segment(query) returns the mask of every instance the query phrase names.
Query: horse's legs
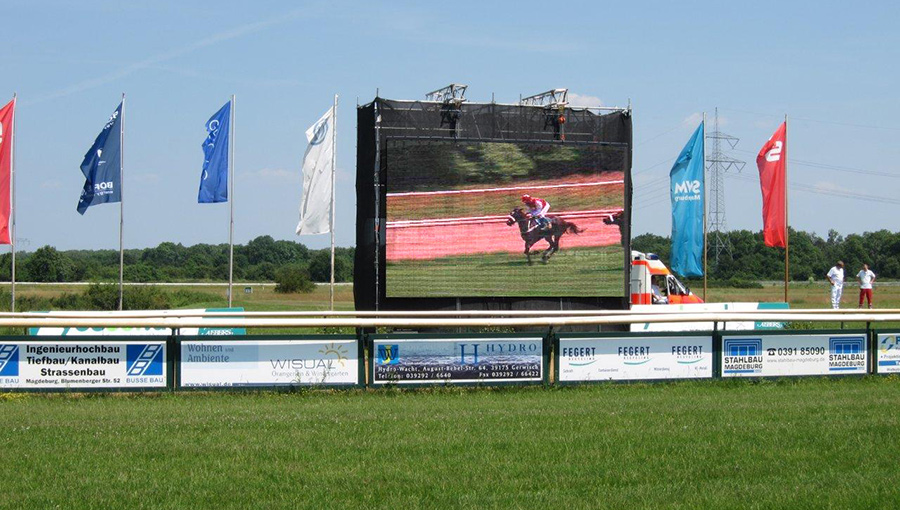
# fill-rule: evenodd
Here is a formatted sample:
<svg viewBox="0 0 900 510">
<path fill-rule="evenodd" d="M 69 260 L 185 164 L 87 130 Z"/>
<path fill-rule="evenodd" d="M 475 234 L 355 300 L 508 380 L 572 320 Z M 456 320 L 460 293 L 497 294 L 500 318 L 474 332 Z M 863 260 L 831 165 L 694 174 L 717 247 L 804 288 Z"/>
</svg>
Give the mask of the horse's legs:
<svg viewBox="0 0 900 510">
<path fill-rule="evenodd" d="M 542 253 L 542 262 L 547 263 L 549 259 L 552 255 L 558 251 L 559 247 L 559 237 L 555 236 L 551 236 L 547 238 L 550 247 Z"/>
<path fill-rule="evenodd" d="M 527 242 L 526 241 L 525 246 L 524 253 L 526 257 L 528 265 L 532 265 L 531 255 L 530 250 L 531 246 L 532 245 Z"/>
</svg>

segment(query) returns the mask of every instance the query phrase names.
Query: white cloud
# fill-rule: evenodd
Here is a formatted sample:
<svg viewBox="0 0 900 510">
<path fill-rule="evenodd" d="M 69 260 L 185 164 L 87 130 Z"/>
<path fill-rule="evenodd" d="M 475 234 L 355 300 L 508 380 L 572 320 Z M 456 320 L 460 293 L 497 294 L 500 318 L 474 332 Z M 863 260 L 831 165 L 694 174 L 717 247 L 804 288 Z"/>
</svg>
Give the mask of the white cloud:
<svg viewBox="0 0 900 510">
<path fill-rule="evenodd" d="M 71 85 L 67 87 L 47 94 L 27 103 L 29 105 L 36 104 L 64 97 L 113 82 L 137 72 L 214 45 L 261 31 L 276 25 L 281 24 L 295 19 L 303 14 L 304 9 L 296 9 L 287 13 L 264 20 L 245 24 L 241 26 L 227 30 L 168 51 L 154 55 L 132 63 L 114 71 Z"/>
<path fill-rule="evenodd" d="M 696 127 L 703 119 L 703 113 L 695 112 L 688 116 L 682 121 L 682 125 L 690 127 Z"/>
<path fill-rule="evenodd" d="M 682 125 L 695 128 L 703 119 L 703 112 L 694 112 L 685 118 L 682 122 Z M 714 128 L 714 124 L 716 121 L 715 115 L 708 112 L 706 112 L 707 122 L 709 126 L 708 131 L 712 131 Z M 729 119 L 722 115 L 718 115 L 718 124 L 720 128 L 728 125 Z"/>
<path fill-rule="evenodd" d="M 589 95 L 585 95 L 569 92 L 567 96 L 569 106 L 580 107 L 596 107 L 603 106 L 602 100 L 598 97 Z"/>
<path fill-rule="evenodd" d="M 300 182 L 300 172 L 277 168 L 263 168 L 252 172 L 248 172 L 245 176 L 249 177 L 273 181 Z"/>
<path fill-rule="evenodd" d="M 816 191 L 828 192 L 839 191 L 847 191 L 845 186 L 840 185 L 831 181 L 818 181 L 813 186 Z"/>
</svg>

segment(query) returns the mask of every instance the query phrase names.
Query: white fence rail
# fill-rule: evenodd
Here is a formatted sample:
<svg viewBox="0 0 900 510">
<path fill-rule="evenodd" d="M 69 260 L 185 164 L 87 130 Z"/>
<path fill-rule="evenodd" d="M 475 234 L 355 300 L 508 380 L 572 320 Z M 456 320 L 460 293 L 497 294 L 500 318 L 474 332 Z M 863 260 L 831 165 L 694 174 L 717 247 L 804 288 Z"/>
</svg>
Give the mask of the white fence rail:
<svg viewBox="0 0 900 510">
<path fill-rule="evenodd" d="M 866 310 L 770 310 L 750 312 L 700 312 L 666 313 L 619 311 L 464 311 L 361 312 L 357 311 L 237 312 L 159 311 L 16 313 L 0 313 L 0 326 L 11 327 L 162 327 L 175 329 L 182 328 L 283 328 L 338 327 L 372 328 L 379 327 L 422 328 L 451 327 L 552 327 L 643 323 L 709 322 L 713 324 L 742 321 L 786 322 L 795 321 L 818 322 L 862 322 L 871 323 L 900 322 L 900 309 Z"/>
</svg>

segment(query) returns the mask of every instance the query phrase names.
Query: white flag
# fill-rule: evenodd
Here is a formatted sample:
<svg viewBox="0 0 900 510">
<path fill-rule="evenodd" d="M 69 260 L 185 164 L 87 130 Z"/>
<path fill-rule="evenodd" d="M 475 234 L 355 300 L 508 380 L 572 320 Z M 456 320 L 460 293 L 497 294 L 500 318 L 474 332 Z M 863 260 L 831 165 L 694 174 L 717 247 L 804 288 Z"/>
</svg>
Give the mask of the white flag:
<svg viewBox="0 0 900 510">
<path fill-rule="evenodd" d="M 334 123 L 334 107 L 332 107 L 311 127 L 306 132 L 308 144 L 303 161 L 303 186 L 300 210 L 300 221 L 295 232 L 299 235 L 327 233 L 331 231 L 332 170 L 332 165 L 334 149 L 333 133 Z"/>
</svg>

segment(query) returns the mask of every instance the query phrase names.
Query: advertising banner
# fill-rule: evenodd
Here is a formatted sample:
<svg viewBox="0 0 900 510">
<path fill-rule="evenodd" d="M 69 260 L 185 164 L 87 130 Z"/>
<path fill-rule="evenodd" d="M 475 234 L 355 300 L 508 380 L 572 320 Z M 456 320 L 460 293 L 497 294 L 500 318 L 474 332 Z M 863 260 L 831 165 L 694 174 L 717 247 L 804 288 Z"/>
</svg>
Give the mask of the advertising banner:
<svg viewBox="0 0 900 510">
<path fill-rule="evenodd" d="M 359 385 L 359 344 L 357 339 L 337 339 L 309 340 L 292 339 L 282 340 L 185 340 L 181 342 L 180 372 L 180 387 L 244 387 L 342 385 Z"/>
<path fill-rule="evenodd" d="M 876 373 L 900 373 L 900 334 L 894 333 L 880 333 L 877 339 L 877 359 Z"/>
<path fill-rule="evenodd" d="M 16 341 L 0 340 L 0 388 L 21 389 L 50 389 L 65 390 L 165 388 L 167 376 L 166 349 L 165 341 L 144 339 L 137 341 L 86 341 L 82 342 Z"/>
<path fill-rule="evenodd" d="M 520 382 L 542 382 L 544 373 L 543 338 L 537 337 L 472 338 L 468 337 L 450 338 L 391 338 L 374 338 L 372 350 L 372 383 L 376 385 L 389 384 L 457 384 Z"/>
<path fill-rule="evenodd" d="M 711 336 L 641 337 L 563 337 L 559 338 L 558 361 L 558 382 L 573 382 L 615 380 L 713 378 L 713 349 Z"/>
<path fill-rule="evenodd" d="M 722 364 L 722 377 L 751 377 L 861 374 L 867 373 L 867 344 L 865 333 L 853 334 L 781 335 L 723 335 Z"/>
</svg>

